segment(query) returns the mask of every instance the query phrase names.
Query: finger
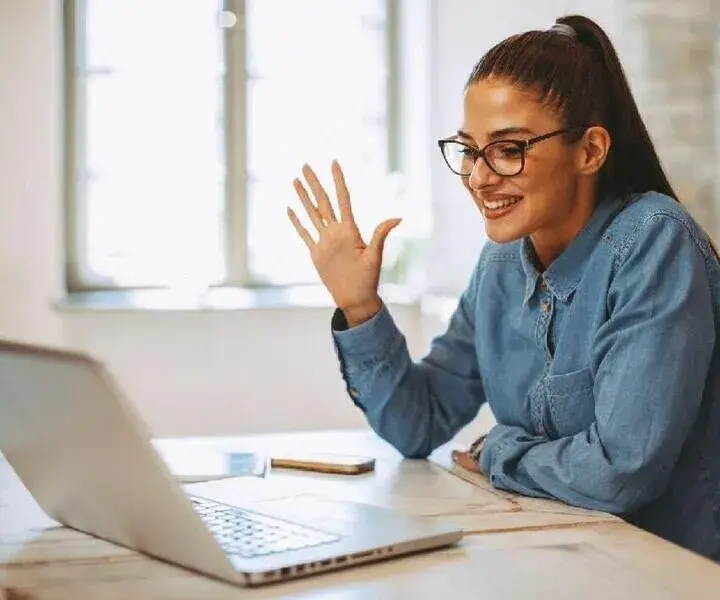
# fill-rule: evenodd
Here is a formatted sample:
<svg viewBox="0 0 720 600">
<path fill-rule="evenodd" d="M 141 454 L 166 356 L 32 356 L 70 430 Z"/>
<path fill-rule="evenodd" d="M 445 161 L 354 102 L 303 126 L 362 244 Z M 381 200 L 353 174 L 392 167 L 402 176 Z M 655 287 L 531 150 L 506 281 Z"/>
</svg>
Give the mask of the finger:
<svg viewBox="0 0 720 600">
<path fill-rule="evenodd" d="M 294 188 L 313 224 L 319 233 L 325 228 L 325 223 L 323 222 L 323 218 L 318 209 L 313 203 L 305 188 L 299 179 L 294 179 L 293 184 Z"/>
<path fill-rule="evenodd" d="M 467 470 L 475 473 L 479 473 L 481 472 L 479 467 L 473 459 L 466 455 L 462 459 L 460 465 Z"/>
<path fill-rule="evenodd" d="M 457 450 L 453 450 L 451 454 L 453 461 L 458 463 L 463 462 L 464 458 L 468 456 L 468 452 L 464 451 Z"/>
<path fill-rule="evenodd" d="M 399 225 L 402 219 L 395 218 L 385 221 L 379 225 L 376 228 L 369 246 L 376 251 L 382 253 L 384 248 L 385 241 L 390 231 Z"/>
<path fill-rule="evenodd" d="M 295 213 L 292 209 L 288 207 L 287 212 L 289 218 L 291 222 L 298 234 L 302 239 L 311 251 L 315 245 L 315 242 L 308 231 L 301 223 L 299 219 Z"/>
<path fill-rule="evenodd" d="M 314 172 L 309 165 L 304 165 L 303 169 L 303 173 L 311 189 L 316 201 L 320 213 L 323 219 L 328 223 L 337 221 L 336 217 L 328 196 Z"/>
<path fill-rule="evenodd" d="M 464 469 L 475 472 L 479 472 L 480 470 L 478 466 L 475 462 L 470 456 L 467 452 L 462 452 L 454 451 L 452 455 L 453 461 Z"/>
<path fill-rule="evenodd" d="M 332 166 L 332 172 L 335 185 L 341 219 L 343 221 L 354 222 L 354 217 L 352 211 L 349 192 L 347 187 L 342 169 L 337 161 L 333 161 Z"/>
</svg>

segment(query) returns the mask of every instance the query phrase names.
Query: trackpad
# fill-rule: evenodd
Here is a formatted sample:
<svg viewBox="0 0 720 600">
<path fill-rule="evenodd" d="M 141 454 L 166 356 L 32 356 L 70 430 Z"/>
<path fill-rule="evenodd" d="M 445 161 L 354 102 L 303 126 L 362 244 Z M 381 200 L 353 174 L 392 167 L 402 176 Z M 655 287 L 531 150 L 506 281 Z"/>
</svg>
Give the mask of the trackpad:
<svg viewBox="0 0 720 600">
<path fill-rule="evenodd" d="M 298 522 L 327 532 L 340 534 L 352 532 L 356 528 L 366 524 L 376 526 L 388 517 L 387 512 L 375 507 L 357 503 L 347 503 L 330 499 L 310 493 L 298 493 L 289 485 L 280 485 L 256 478 L 238 478 L 230 480 L 188 485 L 184 486 L 187 493 L 211 499 L 277 517 L 285 520 Z"/>
<path fill-rule="evenodd" d="M 370 522 L 373 511 L 372 507 L 360 504 L 339 502 L 308 494 L 294 496 L 255 502 L 247 508 L 282 519 L 297 522 L 332 533 L 343 534 L 351 533 L 364 523 Z M 377 525 L 377 517 L 373 522 Z"/>
</svg>

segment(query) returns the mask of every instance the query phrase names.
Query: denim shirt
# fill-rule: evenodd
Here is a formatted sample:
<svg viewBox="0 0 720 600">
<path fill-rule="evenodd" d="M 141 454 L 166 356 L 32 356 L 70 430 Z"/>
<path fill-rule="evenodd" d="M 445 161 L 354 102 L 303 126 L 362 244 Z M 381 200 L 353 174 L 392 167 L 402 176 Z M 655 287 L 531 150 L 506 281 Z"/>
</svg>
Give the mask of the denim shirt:
<svg viewBox="0 0 720 600">
<path fill-rule="evenodd" d="M 445 333 L 434 339 L 428 355 L 413 363 L 404 338 L 385 307 L 367 323 L 348 329 L 341 311 L 333 317 L 333 335 L 348 392 L 374 430 L 407 457 L 422 458 L 452 438 L 488 402 L 498 424 L 489 433 L 480 457 L 480 466 L 496 487 L 531 496 L 558 499 L 574 505 L 614 513 L 647 530 L 711 558 L 720 561 L 720 350 L 716 340 L 720 322 L 720 267 L 707 237 L 681 205 L 661 194 L 647 193 L 623 201 L 610 199 L 600 202 L 586 227 L 542 274 L 536 267 L 532 245 L 527 239 L 507 244 L 487 243 Z"/>
</svg>

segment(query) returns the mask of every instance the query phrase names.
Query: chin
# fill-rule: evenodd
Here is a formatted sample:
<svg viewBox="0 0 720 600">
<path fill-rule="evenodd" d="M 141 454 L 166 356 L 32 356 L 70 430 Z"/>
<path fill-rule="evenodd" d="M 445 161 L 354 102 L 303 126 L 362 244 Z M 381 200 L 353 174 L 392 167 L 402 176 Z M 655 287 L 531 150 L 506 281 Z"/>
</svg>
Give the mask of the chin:
<svg viewBox="0 0 720 600">
<path fill-rule="evenodd" d="M 524 230 L 520 230 L 516 228 L 499 226 L 494 223 L 488 223 L 486 220 L 485 229 L 487 238 L 493 242 L 499 244 L 504 244 L 513 242 L 524 238 L 527 234 Z"/>
</svg>

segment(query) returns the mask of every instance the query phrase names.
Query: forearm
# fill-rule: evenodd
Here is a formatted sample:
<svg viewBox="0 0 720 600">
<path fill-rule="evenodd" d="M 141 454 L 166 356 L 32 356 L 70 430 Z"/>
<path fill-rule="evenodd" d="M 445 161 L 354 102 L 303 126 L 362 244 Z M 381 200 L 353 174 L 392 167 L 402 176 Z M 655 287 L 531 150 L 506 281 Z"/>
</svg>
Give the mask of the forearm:
<svg viewBox="0 0 720 600">
<path fill-rule="evenodd" d="M 572 437 L 552 440 L 532 435 L 517 427 L 498 425 L 490 432 L 480 459 L 480 466 L 487 474 L 494 486 L 525 495 L 558 499 L 575 506 L 618 514 L 622 514 L 649 499 L 654 492 L 642 479 L 615 467 L 592 449 L 592 445 L 597 444 L 596 433 L 587 431 Z"/>
<path fill-rule="evenodd" d="M 616 439 L 602 439 L 596 422 L 587 429 L 573 436 L 553 440 L 530 434 L 519 427 L 498 425 L 488 434 L 480 459 L 480 466 L 496 487 L 530 496 L 554 498 L 575 506 L 622 515 L 627 514 L 650 502 L 662 493 L 676 458 L 676 449 L 685 431 L 670 432 L 666 435 L 668 447 L 674 449 L 668 452 L 661 448 L 646 447 L 643 452 L 623 448 Z"/>
<path fill-rule="evenodd" d="M 398 329 L 384 306 L 373 318 L 358 326 L 342 331 L 334 331 L 334 337 L 343 375 L 352 398 L 364 412 L 369 423 L 374 430 L 407 457 L 425 457 L 434 449 L 446 442 L 476 414 L 483 400 L 482 390 L 479 379 L 464 376 L 466 373 L 448 371 L 433 351 L 419 363 L 414 363 L 409 354 L 404 336 Z"/>
</svg>

